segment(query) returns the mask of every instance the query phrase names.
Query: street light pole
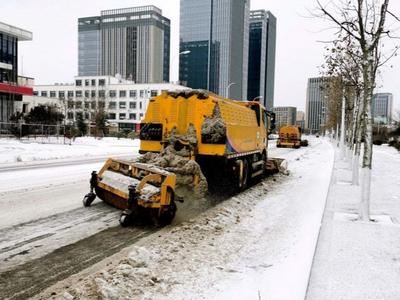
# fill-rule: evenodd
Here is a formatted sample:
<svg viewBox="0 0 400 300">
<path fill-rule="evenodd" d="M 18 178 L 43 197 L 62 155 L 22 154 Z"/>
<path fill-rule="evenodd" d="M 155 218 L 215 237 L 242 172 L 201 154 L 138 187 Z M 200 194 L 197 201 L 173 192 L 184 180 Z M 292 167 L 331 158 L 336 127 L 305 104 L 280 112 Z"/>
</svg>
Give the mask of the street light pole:
<svg viewBox="0 0 400 300">
<path fill-rule="evenodd" d="M 228 98 L 229 96 L 229 89 L 231 86 L 237 84 L 233 82 L 232 82 L 227 85 L 225 93 L 225 97 Z"/>
<path fill-rule="evenodd" d="M 181 55 L 186 55 L 191 53 L 191 51 L 189 50 L 184 50 L 186 51 L 182 51 L 174 55 L 171 61 L 171 63 L 172 67 L 174 63 L 178 56 L 179 57 Z M 179 65 L 178 67 L 178 82 L 179 80 Z"/>
<path fill-rule="evenodd" d="M 257 99 L 262 100 L 263 98 L 263 96 L 259 95 L 261 96 L 258 96 L 252 99 L 252 101 L 256 101 Z"/>
</svg>

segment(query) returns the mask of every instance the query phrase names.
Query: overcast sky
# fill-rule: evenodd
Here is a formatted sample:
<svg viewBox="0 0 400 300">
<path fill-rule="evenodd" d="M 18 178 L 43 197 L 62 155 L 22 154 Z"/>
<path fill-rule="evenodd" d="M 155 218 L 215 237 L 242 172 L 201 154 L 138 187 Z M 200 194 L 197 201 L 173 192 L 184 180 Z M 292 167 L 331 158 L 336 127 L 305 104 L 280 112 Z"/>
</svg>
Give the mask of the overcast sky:
<svg viewBox="0 0 400 300">
<path fill-rule="evenodd" d="M 19 46 L 19 73 L 26 76 L 34 77 L 37 84 L 52 84 L 56 82 L 73 82 L 73 76 L 77 75 L 78 46 L 77 19 L 83 17 L 99 15 L 101 10 L 146 5 L 155 5 L 162 9 L 163 15 L 171 19 L 171 60 L 173 64 L 171 68 L 171 80 L 176 81 L 178 77 L 178 61 L 177 56 L 179 45 L 179 0 L 79 0 L 37 0 L 33 1 L 25 0 L 15 0 L 13 1 L 0 1 L 0 21 L 28 30 L 33 32 L 33 41 L 21 42 Z M 315 9 L 315 0 L 251 0 L 251 9 L 263 9 L 270 10 L 277 18 L 277 41 L 275 87 L 275 106 L 289 105 L 298 107 L 301 111 L 305 109 L 307 78 L 320 76 L 318 68 L 323 62 L 324 44 L 317 41 L 331 39 L 332 32 L 324 30 L 328 25 L 321 20 L 309 17 L 308 9 Z M 400 57 L 396 57 L 390 63 L 394 68 L 386 67 L 380 80 L 379 92 L 390 92 L 394 94 L 395 109 L 400 110 Z M 391 10 L 400 15 L 400 0 L 391 0 Z"/>
</svg>

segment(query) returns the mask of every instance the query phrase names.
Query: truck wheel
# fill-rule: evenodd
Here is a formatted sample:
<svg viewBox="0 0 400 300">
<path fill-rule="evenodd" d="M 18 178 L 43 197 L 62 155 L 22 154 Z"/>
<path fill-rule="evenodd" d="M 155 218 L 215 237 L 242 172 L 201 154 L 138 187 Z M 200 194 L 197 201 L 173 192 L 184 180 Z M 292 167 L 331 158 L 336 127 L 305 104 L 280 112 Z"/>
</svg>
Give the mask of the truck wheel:
<svg viewBox="0 0 400 300">
<path fill-rule="evenodd" d="M 177 207 L 174 200 L 171 200 L 170 204 L 161 214 L 159 218 L 159 223 L 161 226 L 165 226 L 170 224 L 173 220 L 175 216 L 177 208 Z"/>
<path fill-rule="evenodd" d="M 248 161 L 249 160 L 245 159 L 243 161 L 243 174 L 241 183 L 239 187 L 240 191 L 242 191 L 246 189 L 248 185 L 249 177 L 250 174 L 249 170 L 249 166 Z"/>
<path fill-rule="evenodd" d="M 95 200 L 96 196 L 97 195 L 92 192 L 91 192 L 87 194 L 86 194 L 83 199 L 83 203 L 84 207 L 89 207 L 94 200 Z"/>
<path fill-rule="evenodd" d="M 130 225 L 132 222 L 132 214 L 129 214 L 125 212 L 123 212 L 120 217 L 119 222 L 122 227 L 126 227 Z"/>
</svg>

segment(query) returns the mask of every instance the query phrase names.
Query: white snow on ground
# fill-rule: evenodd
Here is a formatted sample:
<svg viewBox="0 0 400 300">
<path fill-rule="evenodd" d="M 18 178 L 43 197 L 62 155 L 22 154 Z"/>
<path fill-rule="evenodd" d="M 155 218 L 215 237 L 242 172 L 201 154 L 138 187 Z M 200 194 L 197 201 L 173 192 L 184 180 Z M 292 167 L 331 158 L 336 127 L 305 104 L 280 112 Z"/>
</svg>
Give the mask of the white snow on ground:
<svg viewBox="0 0 400 300">
<path fill-rule="evenodd" d="M 269 178 L 240 194 L 219 204 L 189 221 L 174 227 L 168 227 L 140 241 L 130 248 L 130 255 L 116 255 L 110 264 L 93 266 L 90 276 L 85 278 L 74 277 L 71 282 L 67 281 L 49 289 L 37 298 L 46 299 L 55 289 L 60 295 L 66 291 L 77 298 L 138 299 L 304 299 L 312 260 L 331 176 L 333 161 L 333 149 L 327 141 L 320 139 L 310 140 L 311 147 L 296 150 L 288 149 L 271 149 L 270 156 L 278 156 L 280 152 L 289 162 L 290 176 L 281 175 Z"/>
<path fill-rule="evenodd" d="M 84 208 L 82 202 L 83 196 L 89 192 L 89 185 L 90 175 L 93 170 L 100 170 L 106 158 L 115 156 L 132 157 L 136 156 L 138 151 L 138 141 L 126 139 L 107 138 L 100 140 L 92 138 L 82 138 L 76 140 L 76 145 L 25 143 L 14 140 L 0 139 L 0 161 L 5 161 L 14 155 L 18 155 L 26 159 L 45 159 L 41 161 L 34 161 L 7 163 L 0 163 L 0 269 L 4 270 L 19 264 L 42 256 L 61 247 L 75 242 L 107 228 L 117 226 L 120 212 L 96 199 L 91 209 Z M 93 154 L 103 154 L 97 157 Z"/>
<path fill-rule="evenodd" d="M 351 172 L 348 161 L 341 161 L 337 156 L 325 214 L 312 271 L 307 295 L 307 299 L 400 299 L 400 293 L 400 154 L 395 148 L 384 146 L 374 146 L 373 153 L 372 183 L 371 188 L 371 216 L 374 222 L 364 222 L 357 220 L 358 204 L 360 200 L 360 186 L 351 186 Z"/>
<path fill-rule="evenodd" d="M 139 144 L 139 140 L 110 138 L 97 139 L 93 137 L 81 137 L 71 142 L 71 145 L 67 144 L 51 143 L 43 143 L 33 140 L 23 140 L 0 138 L 0 164 L 37 161 L 58 159 L 84 157 L 89 157 L 113 154 L 127 154 L 133 151 L 137 154 Z"/>
</svg>

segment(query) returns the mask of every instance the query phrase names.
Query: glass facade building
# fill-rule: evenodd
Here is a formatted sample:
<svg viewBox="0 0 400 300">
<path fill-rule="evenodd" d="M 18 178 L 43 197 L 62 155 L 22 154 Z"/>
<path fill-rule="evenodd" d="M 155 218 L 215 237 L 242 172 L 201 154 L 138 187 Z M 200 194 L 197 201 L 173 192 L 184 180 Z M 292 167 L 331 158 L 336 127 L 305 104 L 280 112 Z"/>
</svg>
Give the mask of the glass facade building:
<svg viewBox="0 0 400 300">
<path fill-rule="evenodd" d="M 307 91 L 306 108 L 306 119 L 305 121 L 306 129 L 308 129 L 313 133 L 320 131 L 321 127 L 326 123 L 326 119 L 328 114 L 328 106 L 326 94 L 324 91 L 324 88 L 328 82 L 329 78 L 323 77 L 319 77 L 315 78 L 309 78 L 308 81 Z"/>
<path fill-rule="evenodd" d="M 78 18 L 78 76 L 86 76 L 107 75 L 114 76 L 118 73 L 124 78 L 140 83 L 169 82 L 170 36 L 170 20 L 162 16 L 162 11 L 154 6 L 144 6 L 131 8 L 107 10 L 102 11 L 100 16 L 83 18 Z"/>
<path fill-rule="evenodd" d="M 373 95 L 371 109 L 372 107 L 372 115 L 374 123 L 379 124 L 388 124 L 390 123 L 392 119 L 393 107 L 393 94 L 389 93 L 377 93 Z"/>
<path fill-rule="evenodd" d="M 248 40 L 249 0 L 206 0 L 202 1 L 190 0 L 180 0 L 180 52 L 190 51 L 190 54 L 180 55 L 179 80 L 192 88 L 206 89 L 221 95 L 237 99 L 247 99 Z"/>
<path fill-rule="evenodd" d="M 28 88 L 18 87 L 18 41 L 31 40 L 32 38 L 32 33 L 22 29 L 0 22 L 0 122 L 7 122 L 10 116 L 14 113 L 15 101 L 22 101 L 22 94 L 32 94 L 32 90 Z"/>
<path fill-rule="evenodd" d="M 249 45 L 248 84 L 248 99 L 251 100 L 257 97 L 261 98 L 264 105 L 270 110 L 274 105 L 275 62 L 276 42 L 276 18 L 271 12 L 263 10 L 250 11 Z"/>
</svg>

